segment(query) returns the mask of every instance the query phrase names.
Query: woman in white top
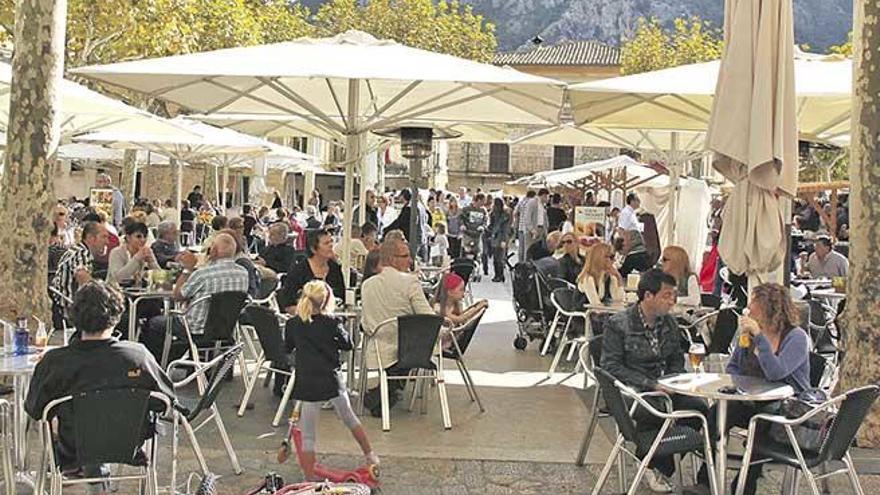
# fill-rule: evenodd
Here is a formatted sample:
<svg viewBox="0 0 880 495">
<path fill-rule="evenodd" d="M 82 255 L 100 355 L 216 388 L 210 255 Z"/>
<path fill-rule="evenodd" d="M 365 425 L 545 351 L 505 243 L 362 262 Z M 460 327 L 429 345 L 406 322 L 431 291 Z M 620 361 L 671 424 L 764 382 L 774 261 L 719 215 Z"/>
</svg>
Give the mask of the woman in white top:
<svg viewBox="0 0 880 495">
<path fill-rule="evenodd" d="M 701 292 L 697 275 L 692 270 L 687 252 L 682 248 L 678 246 L 668 246 L 663 250 L 660 261 L 662 270 L 676 279 L 678 291 L 678 297 L 677 302 L 683 305 L 698 306 L 701 302 Z"/>
<path fill-rule="evenodd" d="M 612 247 L 608 244 L 600 242 L 591 247 L 588 253 L 584 267 L 577 279 L 577 286 L 587 297 L 589 304 L 595 305 L 606 304 L 612 302 L 622 302 L 624 298 L 623 284 L 622 277 L 614 265 L 614 253 Z"/>
<path fill-rule="evenodd" d="M 114 286 L 118 286 L 140 280 L 140 276 L 145 266 L 152 270 L 159 268 L 152 250 L 147 244 L 147 228 L 144 223 L 132 222 L 126 225 L 124 238 L 125 242 L 112 250 L 109 256 L 109 261 L 107 277 L 107 282 Z"/>
</svg>

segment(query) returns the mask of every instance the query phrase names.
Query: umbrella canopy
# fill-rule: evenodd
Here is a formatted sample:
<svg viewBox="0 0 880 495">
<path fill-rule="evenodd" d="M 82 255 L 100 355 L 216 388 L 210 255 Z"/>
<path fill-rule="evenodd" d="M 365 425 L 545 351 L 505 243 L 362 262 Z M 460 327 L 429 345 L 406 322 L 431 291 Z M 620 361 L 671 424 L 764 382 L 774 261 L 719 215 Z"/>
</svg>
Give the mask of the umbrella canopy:
<svg viewBox="0 0 880 495">
<path fill-rule="evenodd" d="M 626 155 L 621 155 L 612 158 L 590 162 L 564 169 L 558 170 L 544 171 L 510 182 L 510 184 L 551 187 L 568 186 L 587 179 L 595 173 L 625 168 L 628 175 L 636 179 L 633 187 L 640 186 L 651 186 L 660 187 L 668 185 L 669 178 L 648 165 L 641 163 Z"/>
<path fill-rule="evenodd" d="M 124 160 L 124 150 L 108 148 L 100 145 L 75 142 L 59 146 L 56 157 L 62 160 L 84 160 L 120 162 Z M 167 164 L 168 160 L 165 156 L 156 154 L 149 156 L 147 151 L 139 150 L 137 154 L 137 161 L 140 163 Z"/>
<path fill-rule="evenodd" d="M 720 69 L 721 60 L 572 85 L 569 89 L 575 124 L 596 127 L 690 131 L 707 131 Z M 815 55 L 797 51 L 795 55 L 793 73 L 796 98 L 797 129 L 804 140 L 833 142 L 837 136 L 848 133 L 852 86 L 852 60 L 836 56 Z M 741 83 L 749 82 L 744 78 Z"/>
<path fill-rule="evenodd" d="M 305 38 L 289 42 L 82 68 L 75 71 L 81 75 L 148 94 L 204 114 L 253 114 L 303 118 L 327 132 L 345 136 L 347 160 L 344 198 L 347 205 L 353 206 L 354 163 L 363 160 L 366 134 L 371 131 L 385 129 L 413 120 L 534 125 L 554 125 L 558 123 L 565 87 L 563 82 L 405 46 L 392 41 L 379 40 L 363 32 L 350 31 L 331 38 L 317 39 Z M 352 207 L 345 208 L 343 247 L 343 274 L 348 277 L 351 215 Z"/>
<path fill-rule="evenodd" d="M 793 23 L 791 2 L 784 0 L 727 0 L 725 10 L 725 51 L 718 77 L 716 95 L 707 137 L 708 148 L 716 154 L 712 166 L 736 184 L 723 213 L 723 227 L 719 243 L 719 254 L 734 273 L 760 274 L 774 270 L 782 263 L 784 250 L 783 217 L 778 191 L 795 194 L 797 179 L 797 107 L 795 92 L 795 65 L 793 57 Z M 814 81 L 817 92 L 827 81 Z"/>
<path fill-rule="evenodd" d="M 704 133 L 693 131 L 671 131 L 651 129 L 612 128 L 584 126 L 577 126 L 572 123 L 567 123 L 560 126 L 547 128 L 524 135 L 513 140 L 513 144 L 548 145 L 598 147 L 611 147 L 633 149 L 648 149 L 660 151 L 675 149 L 684 152 L 696 154 L 702 153 L 705 147 Z M 678 133 L 677 142 L 673 143 L 673 133 Z"/>
<path fill-rule="evenodd" d="M 65 79 L 61 85 L 61 103 L 60 101 L 62 139 L 66 140 L 77 134 L 100 130 L 111 130 L 115 132 L 144 132 L 166 136 L 176 136 L 187 135 L 186 131 L 164 119 L 89 89 L 84 86 Z M 0 137 L 4 146 L 9 116 L 10 92 L 12 73 L 11 65 L 0 61 Z"/>
</svg>

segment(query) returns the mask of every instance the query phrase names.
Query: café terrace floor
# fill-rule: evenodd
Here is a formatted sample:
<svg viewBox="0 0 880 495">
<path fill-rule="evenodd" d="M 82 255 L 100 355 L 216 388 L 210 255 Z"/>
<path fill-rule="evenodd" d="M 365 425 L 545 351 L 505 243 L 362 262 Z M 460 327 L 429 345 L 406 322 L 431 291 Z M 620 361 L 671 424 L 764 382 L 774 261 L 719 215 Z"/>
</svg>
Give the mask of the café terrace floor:
<svg viewBox="0 0 880 495">
<path fill-rule="evenodd" d="M 583 378 L 577 377 L 560 384 L 573 363 L 566 364 L 551 380 L 545 377 L 551 357 L 539 357 L 536 341 L 522 353 L 511 346 L 516 329 L 510 286 L 483 281 L 474 286 L 475 298 L 488 298 L 490 307 L 466 357 L 487 412 L 482 413 L 468 397 L 457 370 L 447 372 L 449 399 L 453 428 L 446 432 L 442 426 L 436 394 L 429 403 L 427 416 L 408 412 L 403 403 L 392 409 L 392 431 L 383 434 L 379 418 L 361 417 L 374 447 L 382 460 L 382 493 L 390 495 L 469 494 L 589 494 L 612 445 L 608 439 L 611 420 L 602 420 L 593 441 L 586 468 L 573 465 L 586 423 L 589 395 L 579 390 Z M 277 449 L 286 430 L 286 424 L 273 429 L 271 422 L 277 403 L 269 388 L 257 387 L 252 397 L 255 407 L 239 419 L 234 406 L 239 403 L 244 386 L 238 376 L 226 386 L 219 400 L 220 410 L 244 471 L 239 477 L 234 475 L 215 429 L 208 427 L 198 434 L 211 470 L 222 477 L 218 483 L 218 494 L 242 494 L 257 486 L 269 471 L 279 472 L 288 482 L 299 481 L 300 471 L 293 460 L 281 466 L 275 460 Z M 319 460 L 330 466 L 355 467 L 362 461 L 357 445 L 332 411 L 323 412 L 318 433 Z M 869 451 L 859 451 L 856 462 L 862 472 L 880 474 L 880 454 Z M 782 472 L 773 468 L 760 484 L 758 493 L 779 493 Z M 183 474 L 197 469 L 189 444 L 182 438 L 180 453 L 180 469 Z M 160 466 L 160 485 L 167 484 L 170 448 L 163 438 Z M 866 493 L 880 493 L 880 476 L 862 475 L 862 484 Z M 845 475 L 831 479 L 831 493 L 851 493 Z M 612 476 L 602 493 L 617 493 L 616 478 Z M 121 485 L 119 493 L 133 493 L 134 488 Z M 645 486 L 638 493 L 652 493 Z M 802 482 L 802 494 L 810 491 Z"/>
</svg>

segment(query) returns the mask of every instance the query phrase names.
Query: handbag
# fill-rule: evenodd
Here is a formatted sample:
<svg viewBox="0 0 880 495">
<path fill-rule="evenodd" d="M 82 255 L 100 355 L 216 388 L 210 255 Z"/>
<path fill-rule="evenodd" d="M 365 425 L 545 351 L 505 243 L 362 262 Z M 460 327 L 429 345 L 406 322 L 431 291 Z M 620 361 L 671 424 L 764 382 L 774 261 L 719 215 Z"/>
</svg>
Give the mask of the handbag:
<svg viewBox="0 0 880 495">
<path fill-rule="evenodd" d="M 836 417 L 836 412 L 829 410 L 823 410 L 800 424 L 791 426 L 798 445 L 802 451 L 818 453 L 821 448 L 830 429 Z M 789 419 L 796 419 L 815 409 L 822 402 L 814 400 L 819 397 L 806 393 L 794 398 L 785 399 L 780 406 L 779 414 Z M 769 434 L 772 440 L 779 443 L 789 444 L 790 441 L 784 425 L 771 423 Z"/>
</svg>

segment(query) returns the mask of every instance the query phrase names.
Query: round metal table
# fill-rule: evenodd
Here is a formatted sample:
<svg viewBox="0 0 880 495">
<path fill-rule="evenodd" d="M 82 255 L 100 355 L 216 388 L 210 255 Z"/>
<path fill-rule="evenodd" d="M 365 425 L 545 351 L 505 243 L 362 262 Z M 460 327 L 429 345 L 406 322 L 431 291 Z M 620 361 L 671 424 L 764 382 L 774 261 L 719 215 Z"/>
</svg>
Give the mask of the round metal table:
<svg viewBox="0 0 880 495">
<path fill-rule="evenodd" d="M 771 382 L 755 377 L 715 373 L 684 373 L 661 378 L 658 382 L 658 389 L 666 392 L 714 400 L 717 404 L 717 426 L 720 440 L 716 444 L 716 473 L 718 495 L 724 495 L 726 490 L 727 420 L 728 401 L 773 401 L 785 399 L 794 395 L 794 389 L 789 386 Z M 728 392 L 727 388 L 734 389 Z"/>
</svg>

